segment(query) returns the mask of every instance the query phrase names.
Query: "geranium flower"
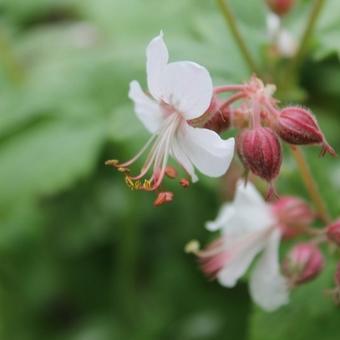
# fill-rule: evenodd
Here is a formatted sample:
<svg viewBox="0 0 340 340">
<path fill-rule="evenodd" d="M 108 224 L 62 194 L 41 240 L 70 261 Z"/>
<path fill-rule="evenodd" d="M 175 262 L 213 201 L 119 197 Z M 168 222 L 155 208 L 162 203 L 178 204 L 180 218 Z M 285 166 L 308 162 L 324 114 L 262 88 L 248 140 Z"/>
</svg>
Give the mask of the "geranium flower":
<svg viewBox="0 0 340 340">
<path fill-rule="evenodd" d="M 286 279 L 281 275 L 278 254 L 280 241 L 282 234 L 281 228 L 277 225 L 277 221 L 271 206 L 264 201 L 253 185 L 249 183 L 245 186 L 245 182 L 241 181 L 237 184 L 237 189 L 234 201 L 223 206 L 216 220 L 207 223 L 207 229 L 212 230 L 221 230 L 223 236 L 212 243 L 205 249 L 198 252 L 202 265 L 202 269 L 207 275 L 215 277 L 222 286 L 233 287 L 246 272 L 256 256 L 261 253 L 250 275 L 250 294 L 255 303 L 268 311 L 272 311 L 283 305 L 288 303 L 288 285 Z"/>
<path fill-rule="evenodd" d="M 193 182 L 197 181 L 194 167 L 207 176 L 216 177 L 223 175 L 229 167 L 234 151 L 234 138 L 222 140 L 216 132 L 208 129 L 190 126 L 190 121 L 204 114 L 208 108 L 211 102 L 213 91 L 212 81 L 208 71 L 203 67 L 193 62 L 183 61 L 168 63 L 168 51 L 162 33 L 150 42 L 146 50 L 147 64 L 147 80 L 149 92 L 145 93 L 138 82 L 134 80 L 130 83 L 129 98 L 133 101 L 136 114 L 145 127 L 152 135 L 150 139 L 132 160 L 120 164 L 118 161 L 107 161 L 116 167 L 126 175 L 126 182 L 133 189 L 138 189 L 150 191 L 156 190 L 161 184 L 166 172 L 169 156 L 171 156 L 182 166 Z M 129 167 L 149 149 L 149 153 L 139 174 L 132 176 L 129 171 Z M 144 179 L 150 171 L 151 177 Z"/>
</svg>

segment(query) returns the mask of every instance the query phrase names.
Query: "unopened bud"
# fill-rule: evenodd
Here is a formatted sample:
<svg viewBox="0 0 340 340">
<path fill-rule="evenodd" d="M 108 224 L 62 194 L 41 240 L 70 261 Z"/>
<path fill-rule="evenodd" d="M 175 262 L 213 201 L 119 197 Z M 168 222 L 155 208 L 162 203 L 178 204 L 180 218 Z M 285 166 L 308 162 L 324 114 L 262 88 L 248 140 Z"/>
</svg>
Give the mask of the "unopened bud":
<svg viewBox="0 0 340 340">
<path fill-rule="evenodd" d="M 246 168 L 253 172 L 256 175 L 270 182 L 279 174 L 282 160 L 281 145 L 275 133 L 271 129 L 263 127 L 257 127 L 252 129 L 244 129 L 237 138 L 237 149 L 240 157 Z"/>
<path fill-rule="evenodd" d="M 292 284 L 295 285 L 301 284 L 309 281 L 315 278 L 322 271 L 324 264 L 324 259 L 322 254 L 319 249 L 315 245 L 308 243 L 302 243 L 297 245 L 291 250 L 283 264 L 283 270 L 286 276 L 290 279 Z"/>
<path fill-rule="evenodd" d="M 213 115 L 203 127 L 214 131 L 218 133 L 220 133 L 226 130 L 230 127 L 230 120 L 229 107 L 220 108 L 215 108 L 214 114 Z"/>
<path fill-rule="evenodd" d="M 157 197 L 155 201 L 154 202 L 154 206 L 158 206 L 171 202 L 173 199 L 174 194 L 171 192 L 160 192 Z"/>
<path fill-rule="evenodd" d="M 290 11 L 293 6 L 295 1 L 293 0 L 266 0 L 267 4 L 274 13 L 281 16 L 286 14 Z"/>
<path fill-rule="evenodd" d="M 294 145 L 298 145 L 321 144 L 323 148 L 321 154 L 323 155 L 327 152 L 333 155 L 337 155 L 333 149 L 327 142 L 313 114 L 308 110 L 298 107 L 287 107 L 281 111 L 274 128 L 278 135 L 286 142 Z"/>
<path fill-rule="evenodd" d="M 338 219 L 330 224 L 326 229 L 326 233 L 329 240 L 340 246 L 340 219 Z"/>
<path fill-rule="evenodd" d="M 278 224 L 285 238 L 291 238 L 296 236 L 301 233 L 312 223 L 315 218 L 315 214 L 314 213 L 309 206 L 305 201 L 299 198 L 291 196 L 285 196 L 287 197 L 282 197 L 272 204 L 273 211 L 278 221 Z"/>
</svg>

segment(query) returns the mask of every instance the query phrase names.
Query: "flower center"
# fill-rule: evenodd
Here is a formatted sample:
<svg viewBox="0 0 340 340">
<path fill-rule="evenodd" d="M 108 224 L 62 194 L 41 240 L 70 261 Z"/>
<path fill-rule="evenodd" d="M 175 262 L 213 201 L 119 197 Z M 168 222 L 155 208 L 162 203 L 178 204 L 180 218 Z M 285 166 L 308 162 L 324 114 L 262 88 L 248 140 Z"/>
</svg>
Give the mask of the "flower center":
<svg viewBox="0 0 340 340">
<path fill-rule="evenodd" d="M 151 137 L 139 152 L 130 160 L 124 163 L 119 164 L 118 161 L 112 162 L 110 164 L 115 166 L 119 171 L 125 173 L 125 183 L 133 190 L 137 190 L 154 191 L 160 186 L 165 175 L 173 138 L 179 126 L 183 119 L 181 115 L 173 110 L 170 106 L 165 107 L 161 106 L 167 116 L 163 123 L 157 132 L 151 136 Z M 141 157 L 148 148 L 149 152 L 139 174 L 131 177 L 129 166 Z M 150 169 L 152 169 L 152 173 L 149 179 L 142 179 L 146 176 Z"/>
</svg>

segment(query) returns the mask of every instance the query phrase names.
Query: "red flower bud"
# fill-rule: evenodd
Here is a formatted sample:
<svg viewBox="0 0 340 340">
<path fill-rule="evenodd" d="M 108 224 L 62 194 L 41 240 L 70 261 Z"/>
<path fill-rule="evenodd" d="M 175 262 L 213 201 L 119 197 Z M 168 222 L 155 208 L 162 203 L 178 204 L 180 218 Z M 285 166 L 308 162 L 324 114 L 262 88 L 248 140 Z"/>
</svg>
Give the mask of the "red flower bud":
<svg viewBox="0 0 340 340">
<path fill-rule="evenodd" d="M 326 232 L 327 236 L 329 240 L 340 246 L 340 219 L 339 219 L 335 221 L 328 226 L 327 225 Z"/>
<path fill-rule="evenodd" d="M 323 155 L 327 152 L 335 156 L 335 152 L 327 142 L 322 132 L 321 131 L 316 119 L 310 111 L 299 107 L 287 107 L 281 111 L 274 128 L 277 133 L 282 139 L 288 143 L 295 145 L 322 144 L 323 148 L 321 154 Z"/>
<path fill-rule="evenodd" d="M 288 239 L 294 237 L 303 232 L 305 228 L 309 226 L 313 221 L 315 219 L 315 215 L 307 203 L 303 200 L 299 198 L 290 196 L 285 196 L 287 197 L 282 197 L 272 204 L 273 211 L 278 221 L 278 224 L 282 231 L 284 237 Z"/>
<path fill-rule="evenodd" d="M 297 245 L 291 250 L 283 264 L 283 270 L 285 274 L 291 281 L 295 285 L 304 283 L 309 281 L 313 279 L 322 271 L 324 264 L 324 259 L 322 254 L 318 248 L 314 245 L 309 243 L 302 243 Z"/>
<path fill-rule="evenodd" d="M 282 15 L 286 14 L 290 11 L 293 6 L 295 1 L 293 0 L 266 0 L 267 4 L 270 8 L 272 11 L 278 15 Z"/>
<path fill-rule="evenodd" d="M 279 141 L 275 133 L 271 129 L 263 127 L 258 127 L 251 129 L 244 129 L 237 138 L 237 149 L 240 157 L 246 168 L 253 172 L 256 175 L 270 182 L 279 174 L 282 159 L 281 146 Z"/>
<path fill-rule="evenodd" d="M 213 115 L 203 127 L 214 131 L 218 133 L 220 133 L 226 130 L 230 127 L 230 119 L 229 108 L 227 107 L 221 108 L 223 109 L 215 108 L 216 110 L 214 114 Z"/>
</svg>

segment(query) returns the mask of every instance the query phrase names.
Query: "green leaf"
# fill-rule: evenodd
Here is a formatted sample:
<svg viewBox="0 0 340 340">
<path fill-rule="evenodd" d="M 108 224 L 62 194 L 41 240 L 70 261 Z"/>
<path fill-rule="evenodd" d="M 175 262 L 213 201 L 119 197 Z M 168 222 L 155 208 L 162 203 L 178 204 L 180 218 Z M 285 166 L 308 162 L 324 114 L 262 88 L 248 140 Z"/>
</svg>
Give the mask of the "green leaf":
<svg viewBox="0 0 340 340">
<path fill-rule="evenodd" d="M 329 0 L 324 2 L 324 8 L 323 8 L 318 21 L 316 29 L 316 41 L 317 45 L 314 53 L 314 57 L 318 60 L 322 59 L 328 56 L 333 53 L 336 53 L 340 59 L 340 37 L 339 33 L 340 27 L 340 2 L 336 0 Z"/>
<path fill-rule="evenodd" d="M 75 120 L 46 121 L 36 125 L 26 131 L 3 142 L 0 147 L 0 170 L 1 204 L 13 203 L 17 200 L 27 197 L 50 194 L 65 188 L 75 181 L 88 175 L 96 163 L 98 152 L 106 135 L 103 121 L 94 119 L 83 122 Z"/>
</svg>

